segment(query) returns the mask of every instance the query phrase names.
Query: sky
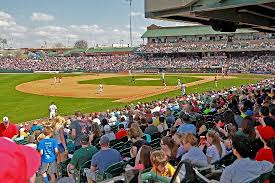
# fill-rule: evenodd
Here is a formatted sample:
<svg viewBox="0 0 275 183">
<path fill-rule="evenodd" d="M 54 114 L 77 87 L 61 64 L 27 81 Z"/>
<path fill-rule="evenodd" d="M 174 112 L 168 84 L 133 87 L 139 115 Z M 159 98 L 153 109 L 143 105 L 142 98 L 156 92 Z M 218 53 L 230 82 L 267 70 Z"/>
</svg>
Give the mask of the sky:
<svg viewBox="0 0 275 183">
<path fill-rule="evenodd" d="M 75 41 L 83 39 L 87 41 L 90 47 L 97 45 L 130 44 L 129 33 L 129 17 L 130 13 L 128 0 L 0 0 L 1 7 L 0 10 L 0 38 L 8 39 L 8 47 L 20 48 L 25 47 L 37 48 L 43 46 L 52 47 L 57 43 L 61 43 L 65 46 L 73 46 Z M 141 38 L 142 34 L 146 31 L 146 27 L 152 24 L 163 26 L 168 26 L 187 25 L 182 23 L 144 19 L 144 0 L 133 0 L 132 5 L 132 29 L 133 45 L 140 45 L 143 41 Z"/>
</svg>

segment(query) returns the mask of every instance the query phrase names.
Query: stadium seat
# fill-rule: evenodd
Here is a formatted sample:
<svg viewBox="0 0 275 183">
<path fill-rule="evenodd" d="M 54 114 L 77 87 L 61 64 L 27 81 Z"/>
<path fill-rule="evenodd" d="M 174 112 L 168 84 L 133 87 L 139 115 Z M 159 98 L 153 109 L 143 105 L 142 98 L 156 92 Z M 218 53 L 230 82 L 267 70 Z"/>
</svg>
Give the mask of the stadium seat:
<svg viewBox="0 0 275 183">
<path fill-rule="evenodd" d="M 86 174 L 84 173 L 84 169 L 86 168 L 90 169 L 91 164 L 91 160 L 90 160 L 86 162 L 82 165 L 80 165 L 80 169 L 79 170 L 75 170 L 74 173 L 76 183 L 88 182 L 87 181 Z"/>
<path fill-rule="evenodd" d="M 124 161 L 120 161 L 122 162 L 119 162 L 109 166 L 107 169 L 107 170 L 102 173 L 97 173 L 96 176 L 96 182 L 99 182 L 104 180 L 111 179 L 111 178 L 121 175 L 124 171 L 125 173 L 125 167 L 127 164 L 128 163 Z"/>
<path fill-rule="evenodd" d="M 123 158 L 127 157 L 131 157 L 130 152 L 131 147 L 127 147 L 129 148 L 125 148 L 120 151 L 120 153 Z"/>
<path fill-rule="evenodd" d="M 58 171 L 59 177 L 67 177 L 68 175 L 67 171 L 67 167 L 71 160 L 72 159 L 68 159 L 62 162 L 58 163 L 57 168 L 58 166 Z"/>
<path fill-rule="evenodd" d="M 236 159 L 236 158 L 233 153 L 233 152 L 230 153 L 226 155 L 221 159 L 211 164 L 214 165 L 216 170 L 219 169 L 223 168 L 223 167 L 231 165 Z"/>
<path fill-rule="evenodd" d="M 154 181 L 165 183 L 170 183 L 170 178 L 165 177 L 158 175 L 154 172 L 150 172 L 152 171 L 146 173 L 142 173 L 141 175 L 141 179 L 144 183 L 146 180 L 146 182 L 150 181 L 148 182 L 153 182 L 151 181 L 156 182 Z"/>
</svg>

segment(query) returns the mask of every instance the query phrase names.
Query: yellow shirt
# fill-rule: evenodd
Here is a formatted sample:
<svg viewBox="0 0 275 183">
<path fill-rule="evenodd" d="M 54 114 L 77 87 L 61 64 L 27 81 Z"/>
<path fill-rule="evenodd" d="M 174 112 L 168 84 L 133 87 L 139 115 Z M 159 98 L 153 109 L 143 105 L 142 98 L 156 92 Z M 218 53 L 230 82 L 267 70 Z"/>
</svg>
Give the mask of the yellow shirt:
<svg viewBox="0 0 275 183">
<path fill-rule="evenodd" d="M 153 125 L 157 127 L 160 123 L 159 118 L 156 118 L 154 122 L 153 121 Z"/>
<path fill-rule="evenodd" d="M 172 177 L 173 176 L 175 172 L 175 168 L 169 163 L 167 163 L 165 167 L 165 171 L 161 173 L 162 172 L 157 171 L 155 167 L 152 168 L 151 171 L 156 173 L 161 176 L 170 177 Z"/>
</svg>

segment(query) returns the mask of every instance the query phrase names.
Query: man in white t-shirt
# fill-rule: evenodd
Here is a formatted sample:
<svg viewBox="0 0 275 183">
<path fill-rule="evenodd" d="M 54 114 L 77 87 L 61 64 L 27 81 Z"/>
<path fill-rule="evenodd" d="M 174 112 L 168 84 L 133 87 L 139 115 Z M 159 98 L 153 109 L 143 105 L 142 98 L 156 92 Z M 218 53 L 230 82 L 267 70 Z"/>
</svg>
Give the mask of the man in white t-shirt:
<svg viewBox="0 0 275 183">
<path fill-rule="evenodd" d="M 50 114 L 50 119 L 52 119 L 56 117 L 57 111 L 57 106 L 53 103 L 55 102 L 52 102 L 49 108 Z"/>
</svg>

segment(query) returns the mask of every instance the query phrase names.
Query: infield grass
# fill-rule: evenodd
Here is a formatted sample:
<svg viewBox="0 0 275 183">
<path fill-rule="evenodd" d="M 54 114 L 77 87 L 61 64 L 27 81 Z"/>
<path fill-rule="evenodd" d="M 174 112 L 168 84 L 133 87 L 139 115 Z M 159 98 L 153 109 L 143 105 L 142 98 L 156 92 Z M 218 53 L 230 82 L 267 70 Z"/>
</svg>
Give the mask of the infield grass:
<svg viewBox="0 0 275 183">
<path fill-rule="evenodd" d="M 132 81 L 132 79 L 130 76 L 120 77 L 114 77 L 91 80 L 81 81 L 78 83 L 83 84 L 97 84 L 101 83 L 104 85 L 114 85 L 139 86 L 162 86 L 162 81 L 158 75 L 144 75 L 142 76 L 135 76 L 135 81 Z M 167 86 L 176 86 L 178 78 L 180 79 L 182 83 L 188 83 L 200 80 L 202 79 L 192 77 L 190 76 L 184 76 L 180 75 L 176 76 L 172 75 L 166 75 L 165 78 L 165 82 Z"/>
</svg>

